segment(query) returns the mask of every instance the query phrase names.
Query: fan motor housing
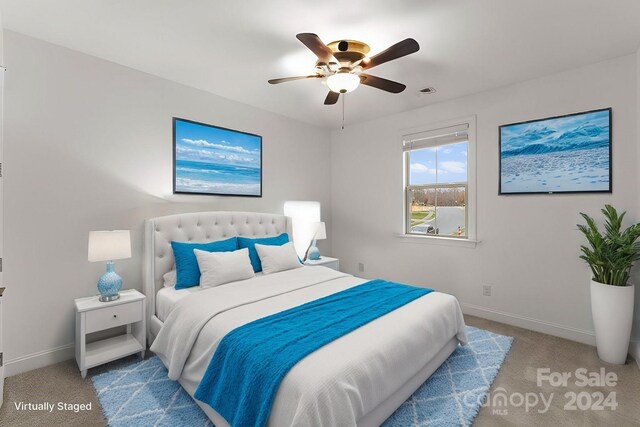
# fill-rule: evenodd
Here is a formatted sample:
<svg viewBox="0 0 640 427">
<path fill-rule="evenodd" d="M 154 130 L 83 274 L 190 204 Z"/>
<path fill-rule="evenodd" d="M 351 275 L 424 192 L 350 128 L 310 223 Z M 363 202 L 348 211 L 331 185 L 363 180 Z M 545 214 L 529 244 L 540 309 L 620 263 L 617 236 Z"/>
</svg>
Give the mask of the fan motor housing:
<svg viewBox="0 0 640 427">
<path fill-rule="evenodd" d="M 365 43 L 354 40 L 337 40 L 326 45 L 332 51 L 335 58 L 342 63 L 344 62 L 353 63 L 358 61 L 365 57 L 370 51 L 369 46 Z"/>
</svg>

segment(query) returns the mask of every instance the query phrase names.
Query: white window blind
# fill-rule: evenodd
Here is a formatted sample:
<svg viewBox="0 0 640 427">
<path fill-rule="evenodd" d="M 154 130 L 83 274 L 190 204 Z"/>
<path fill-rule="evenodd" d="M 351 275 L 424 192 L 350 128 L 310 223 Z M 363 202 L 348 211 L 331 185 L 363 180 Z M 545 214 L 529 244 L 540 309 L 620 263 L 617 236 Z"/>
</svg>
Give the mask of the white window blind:
<svg viewBox="0 0 640 427">
<path fill-rule="evenodd" d="M 463 124 L 447 127 L 406 135 L 403 136 L 403 151 L 410 151 L 416 149 L 428 148 L 453 143 L 467 141 L 468 139 L 469 126 L 468 122 Z"/>
</svg>

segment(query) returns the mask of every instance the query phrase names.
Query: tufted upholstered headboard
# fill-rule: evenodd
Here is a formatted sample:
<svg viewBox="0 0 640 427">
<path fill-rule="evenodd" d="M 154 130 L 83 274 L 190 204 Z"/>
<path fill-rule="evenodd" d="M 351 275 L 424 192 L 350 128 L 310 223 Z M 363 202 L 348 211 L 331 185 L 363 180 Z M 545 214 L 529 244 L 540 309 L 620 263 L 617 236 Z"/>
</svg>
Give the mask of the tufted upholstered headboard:
<svg viewBox="0 0 640 427">
<path fill-rule="evenodd" d="M 146 303 L 147 311 L 147 328 L 151 328 L 151 319 L 156 313 L 155 295 L 163 286 L 163 275 L 174 268 L 174 259 L 170 241 L 193 242 L 207 242 L 235 236 L 257 237 L 278 235 L 287 231 L 291 237 L 291 223 L 290 219 L 282 215 L 264 213 L 242 212 L 212 211 L 171 215 L 147 220 L 145 224 L 143 287 L 147 299 Z M 148 330 L 148 336 L 153 339 Z"/>
</svg>

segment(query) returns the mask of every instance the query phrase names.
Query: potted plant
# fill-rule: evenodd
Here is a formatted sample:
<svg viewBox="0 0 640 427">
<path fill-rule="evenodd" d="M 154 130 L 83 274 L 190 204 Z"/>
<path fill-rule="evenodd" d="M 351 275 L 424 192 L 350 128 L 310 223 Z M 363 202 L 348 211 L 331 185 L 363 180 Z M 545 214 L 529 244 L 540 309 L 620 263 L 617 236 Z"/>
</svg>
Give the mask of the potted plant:
<svg viewBox="0 0 640 427">
<path fill-rule="evenodd" d="M 579 213 L 586 221 L 587 225 L 578 225 L 579 230 L 586 236 L 589 246 L 581 245 L 582 258 L 590 267 L 592 272 L 591 289 L 591 305 L 596 337 L 597 352 L 600 359 L 611 364 L 624 364 L 626 361 L 633 319 L 634 287 L 629 281 L 632 264 L 640 258 L 640 243 L 636 242 L 640 235 L 640 224 L 635 224 L 621 231 L 622 222 L 626 212 L 619 215 L 614 207 L 607 205 L 601 210 L 606 220 L 604 226 L 605 230 L 602 234 L 593 219 L 584 213 Z"/>
</svg>

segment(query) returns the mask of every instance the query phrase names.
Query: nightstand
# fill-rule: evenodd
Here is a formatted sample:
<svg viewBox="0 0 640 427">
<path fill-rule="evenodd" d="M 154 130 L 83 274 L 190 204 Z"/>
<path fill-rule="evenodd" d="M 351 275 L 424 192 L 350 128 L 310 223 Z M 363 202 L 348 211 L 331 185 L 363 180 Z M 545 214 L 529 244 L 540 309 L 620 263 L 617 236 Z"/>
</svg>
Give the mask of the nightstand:
<svg viewBox="0 0 640 427">
<path fill-rule="evenodd" d="M 320 260 L 306 260 L 304 263 L 305 266 L 322 266 L 330 268 L 339 271 L 339 259 L 326 256 L 321 256 Z"/>
<path fill-rule="evenodd" d="M 76 359 L 83 378 L 86 378 L 87 369 L 139 352 L 143 359 L 146 346 L 145 303 L 145 296 L 136 290 L 121 291 L 119 300 L 107 302 L 99 302 L 98 296 L 76 299 L 75 303 L 76 311 L 76 336 L 75 349 Z M 88 334 L 126 325 L 126 333 L 118 336 L 97 341 L 86 344 L 86 338 Z"/>
</svg>

